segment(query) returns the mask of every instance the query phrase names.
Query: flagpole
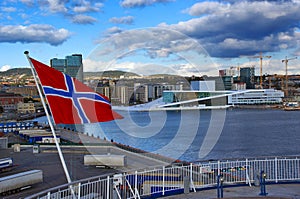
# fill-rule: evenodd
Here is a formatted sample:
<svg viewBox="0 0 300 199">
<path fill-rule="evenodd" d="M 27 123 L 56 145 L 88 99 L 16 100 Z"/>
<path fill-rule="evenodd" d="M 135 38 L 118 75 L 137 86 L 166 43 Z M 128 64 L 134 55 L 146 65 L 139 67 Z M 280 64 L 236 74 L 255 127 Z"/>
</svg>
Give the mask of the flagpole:
<svg viewBox="0 0 300 199">
<path fill-rule="evenodd" d="M 39 95 L 41 99 L 42 104 L 44 108 L 48 121 L 50 127 L 55 141 L 56 147 L 57 148 L 61 163 L 63 167 L 65 175 L 66 175 L 67 181 L 69 183 L 71 183 L 71 179 L 65 162 L 61 149 L 57 140 L 56 133 L 55 135 L 55 130 L 51 120 L 50 115 L 46 106 L 41 90 L 39 86 L 38 81 L 35 74 L 33 65 L 31 61 L 29 56 L 29 52 L 27 51 L 24 52 L 30 64 L 32 73 L 36 84 L 36 86 L 38 90 Z"/>
</svg>

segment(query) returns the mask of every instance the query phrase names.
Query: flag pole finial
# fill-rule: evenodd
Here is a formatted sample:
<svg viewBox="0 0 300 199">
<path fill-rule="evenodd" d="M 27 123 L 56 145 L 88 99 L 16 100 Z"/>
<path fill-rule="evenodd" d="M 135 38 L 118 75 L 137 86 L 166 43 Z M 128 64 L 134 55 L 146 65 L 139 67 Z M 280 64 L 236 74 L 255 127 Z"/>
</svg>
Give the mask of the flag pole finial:
<svg viewBox="0 0 300 199">
<path fill-rule="evenodd" d="M 24 54 L 27 55 L 29 54 L 29 51 L 24 51 Z"/>
</svg>

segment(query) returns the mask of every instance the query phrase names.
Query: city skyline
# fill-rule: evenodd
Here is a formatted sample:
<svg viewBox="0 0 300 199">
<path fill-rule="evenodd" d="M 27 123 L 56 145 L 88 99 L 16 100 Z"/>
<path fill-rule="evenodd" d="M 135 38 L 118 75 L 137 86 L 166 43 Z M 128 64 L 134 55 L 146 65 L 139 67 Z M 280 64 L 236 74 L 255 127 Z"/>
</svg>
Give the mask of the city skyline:
<svg viewBox="0 0 300 199">
<path fill-rule="evenodd" d="M 300 39 L 299 27 L 300 15 L 298 11 L 300 7 L 300 1 L 210 1 L 138 0 L 124 0 L 117 3 L 106 1 L 77 1 L 67 2 L 55 0 L 47 0 L 35 2 L 23 0 L 19 1 L 4 0 L 0 4 L 1 14 L 0 35 L 1 49 L 3 56 L 0 62 L 0 70 L 4 70 L 15 67 L 28 67 L 29 65 L 23 54 L 24 49 L 30 51 L 31 56 L 49 65 L 50 58 L 61 58 L 71 54 L 83 54 L 84 71 L 101 71 L 100 64 L 107 70 L 119 70 L 149 74 L 156 71 L 170 73 L 174 72 L 189 75 L 197 73 L 204 75 L 217 75 L 219 69 L 234 66 L 248 66 L 255 65 L 257 76 L 259 69 L 259 55 L 261 51 L 263 56 L 272 56 L 263 60 L 263 74 L 285 74 L 285 66 L 281 59 L 296 57 L 300 55 L 299 43 Z M 113 44 L 116 51 L 121 53 L 100 57 L 91 61 L 91 54 L 107 52 L 109 44 Z M 300 58 L 289 61 L 289 74 L 300 74 Z M 205 60 L 192 59 L 188 51 L 192 51 Z M 195 69 L 192 64 L 201 66 Z M 182 42 L 178 42 L 179 35 Z M 149 41 L 153 43 L 148 47 Z"/>
</svg>

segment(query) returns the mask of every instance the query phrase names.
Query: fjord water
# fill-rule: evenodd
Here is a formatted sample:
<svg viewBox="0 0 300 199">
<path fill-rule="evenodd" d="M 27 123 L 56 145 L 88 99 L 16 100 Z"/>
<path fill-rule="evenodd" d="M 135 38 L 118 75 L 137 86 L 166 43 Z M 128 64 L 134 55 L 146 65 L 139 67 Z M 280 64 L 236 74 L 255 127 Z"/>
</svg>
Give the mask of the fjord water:
<svg viewBox="0 0 300 199">
<path fill-rule="evenodd" d="M 118 111 L 125 117 L 122 122 L 116 121 L 93 124 L 88 124 L 81 126 L 76 125 L 76 130 L 97 137 L 103 138 L 151 152 L 178 159 L 188 161 L 193 161 L 215 159 L 248 158 L 271 156 L 295 156 L 300 155 L 300 111 L 287 111 L 271 109 L 229 109 L 227 110 L 215 110 L 222 112 L 224 121 L 214 120 L 212 111 L 206 110 L 180 111 L 167 111 L 163 113 L 157 112 L 132 112 Z M 199 152 L 209 128 L 218 128 L 221 126 L 220 136 L 216 138 L 216 144 L 212 146 L 212 150 L 204 157 L 199 157 Z M 223 122 L 224 126 L 218 124 Z"/>
<path fill-rule="evenodd" d="M 196 161 L 202 159 L 247 158 L 267 156 L 289 156 L 300 155 L 300 111 L 265 110 L 257 109 L 233 109 L 231 110 L 226 110 L 224 116 L 225 121 L 220 136 L 210 152 L 204 157 L 199 158 L 199 151 L 209 127 L 212 128 L 216 127 L 220 121 L 213 121 L 212 115 L 212 111 L 205 110 L 181 111 L 167 111 L 162 115 L 158 112 L 132 112 L 124 118 L 124 124 L 118 124 L 118 121 L 96 124 L 86 124 L 84 131 L 97 136 L 104 137 L 107 139 L 144 150 L 187 161 Z M 222 112 L 225 110 L 215 110 Z"/>
</svg>

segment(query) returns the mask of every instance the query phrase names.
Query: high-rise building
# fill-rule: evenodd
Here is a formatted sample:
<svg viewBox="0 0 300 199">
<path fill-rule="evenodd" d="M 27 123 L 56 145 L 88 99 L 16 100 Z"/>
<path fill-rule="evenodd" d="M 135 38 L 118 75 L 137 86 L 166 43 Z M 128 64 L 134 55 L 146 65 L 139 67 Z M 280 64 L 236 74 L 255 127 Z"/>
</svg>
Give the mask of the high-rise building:
<svg viewBox="0 0 300 199">
<path fill-rule="evenodd" d="M 50 66 L 56 69 L 69 75 L 69 76 L 77 78 L 79 81 L 83 82 L 83 72 L 82 55 L 80 54 L 74 54 L 70 56 L 66 56 L 65 59 L 62 59 L 54 58 L 50 60 Z"/>
<path fill-rule="evenodd" d="M 255 68 L 253 67 L 244 67 L 240 69 L 240 78 L 241 82 L 247 83 L 246 84 L 246 88 L 248 89 L 252 89 L 256 86 L 254 85 L 255 73 Z"/>
<path fill-rule="evenodd" d="M 55 69 L 64 73 L 65 73 L 65 59 L 62 59 L 54 58 L 50 60 L 50 66 Z"/>
</svg>

